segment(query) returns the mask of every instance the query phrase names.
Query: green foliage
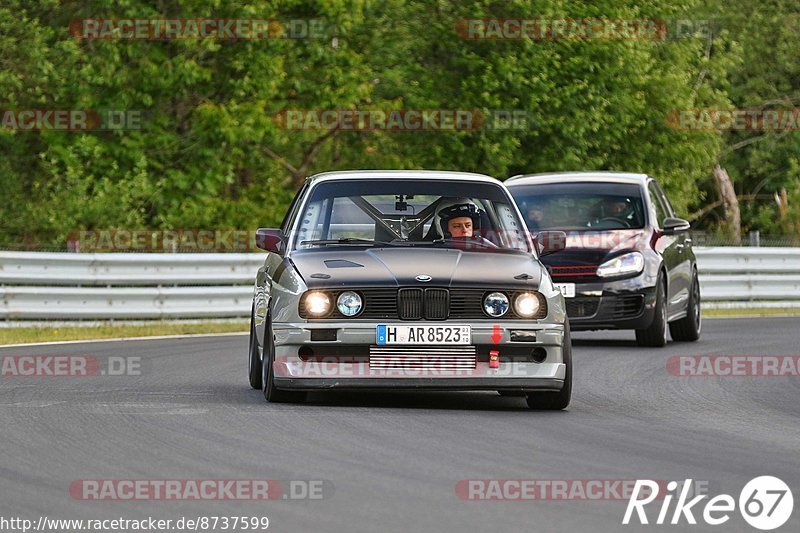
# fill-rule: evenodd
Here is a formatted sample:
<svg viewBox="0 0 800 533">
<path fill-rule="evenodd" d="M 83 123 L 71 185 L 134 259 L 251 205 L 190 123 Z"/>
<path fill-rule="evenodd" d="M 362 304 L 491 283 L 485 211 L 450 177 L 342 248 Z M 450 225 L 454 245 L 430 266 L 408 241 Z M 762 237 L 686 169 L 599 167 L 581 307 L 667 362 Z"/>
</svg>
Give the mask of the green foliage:
<svg viewBox="0 0 800 533">
<path fill-rule="evenodd" d="M 710 53 L 705 38 L 654 40 L 466 40 L 455 30 L 460 20 L 488 17 L 555 19 L 588 17 L 673 19 L 697 17 L 706 4 L 695 0 L 604 0 L 583 4 L 561 1 L 424 0 L 419 2 L 354 0 L 246 2 L 240 1 L 160 0 L 89 1 L 7 0 L 0 9 L 0 109 L 94 109 L 141 110 L 144 114 L 142 129 L 81 132 L 0 130 L 0 245 L 63 246 L 69 231 L 98 228 L 251 228 L 278 224 L 303 177 L 319 171 L 354 168 L 425 168 L 476 171 L 502 178 L 521 172 L 600 169 L 646 172 L 660 177 L 683 215 L 703 204 L 711 168 L 720 160 L 727 133 L 679 131 L 666 123 L 672 110 L 741 105 L 748 93 L 775 99 L 796 84 L 796 44 L 786 44 L 774 35 L 753 35 L 743 44 L 736 25 L 715 36 Z M 70 21 L 83 18 L 129 18 L 320 19 L 326 24 L 323 38 L 240 40 L 80 40 L 68 33 Z M 474 109 L 489 117 L 495 110 L 524 110 L 531 119 L 524 129 L 409 132 L 286 130 L 276 118 L 288 110 L 328 110 L 333 109 Z M 783 174 L 794 145 L 781 144 L 778 157 L 770 157 L 764 142 L 758 154 L 728 156 L 731 175 L 745 183 L 767 178 L 773 187 L 789 182 Z M 760 61 L 761 85 L 754 83 L 743 65 Z M 767 58 L 768 47 L 748 47 L 762 38 L 778 47 L 777 57 Z M 768 64 L 779 60 L 787 63 L 775 71 Z"/>
<path fill-rule="evenodd" d="M 730 73 L 731 85 L 729 93 L 735 108 L 791 110 L 800 106 L 800 41 L 797 37 L 797 29 L 800 22 L 800 7 L 795 0 L 770 0 L 753 5 L 745 0 L 735 0 L 729 7 L 728 16 L 721 21 L 740 43 L 744 58 Z M 757 229 L 767 234 L 800 236 L 800 181 L 798 177 L 797 162 L 800 151 L 800 133 L 796 131 L 746 131 L 726 134 L 726 149 L 721 158 L 735 183 L 738 195 L 759 194 L 758 199 L 742 201 L 743 230 Z M 789 209 L 782 212 L 773 196 L 783 188 L 788 190 Z"/>
</svg>

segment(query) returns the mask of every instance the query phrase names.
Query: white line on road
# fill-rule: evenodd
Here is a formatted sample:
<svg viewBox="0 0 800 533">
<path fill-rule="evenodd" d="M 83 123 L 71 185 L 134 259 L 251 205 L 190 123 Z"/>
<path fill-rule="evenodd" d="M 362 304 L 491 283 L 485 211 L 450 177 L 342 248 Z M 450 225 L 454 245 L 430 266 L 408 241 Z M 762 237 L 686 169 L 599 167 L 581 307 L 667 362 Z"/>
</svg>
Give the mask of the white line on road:
<svg viewBox="0 0 800 533">
<path fill-rule="evenodd" d="M 71 344 L 96 343 L 112 342 L 135 341 L 158 340 L 171 339 L 212 337 L 241 335 L 250 334 L 247 331 L 243 332 L 231 332 L 225 333 L 203 334 L 170 335 L 133 337 L 85 340 L 53 341 L 34 343 L 10 344 L 0 345 L 0 348 L 9 348 L 33 346 L 41 346 Z"/>
</svg>

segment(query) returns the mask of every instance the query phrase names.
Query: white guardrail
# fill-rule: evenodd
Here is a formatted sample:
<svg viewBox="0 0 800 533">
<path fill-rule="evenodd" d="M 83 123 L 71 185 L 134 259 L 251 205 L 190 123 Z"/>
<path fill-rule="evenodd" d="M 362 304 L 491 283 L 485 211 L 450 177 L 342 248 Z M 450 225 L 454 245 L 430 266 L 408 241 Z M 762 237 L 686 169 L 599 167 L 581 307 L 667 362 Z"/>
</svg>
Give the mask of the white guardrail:
<svg viewBox="0 0 800 533">
<path fill-rule="evenodd" d="M 70 253 L 0 252 L 0 319 L 23 320 L 38 319 L 150 319 L 247 317 L 250 311 L 255 273 L 264 260 L 265 253 L 151 254 L 116 253 L 84 254 Z"/>
<path fill-rule="evenodd" d="M 722 308 L 781 308 L 800 307 L 800 248 L 734 247 L 695 247 L 700 278 L 701 298 L 704 302 L 711 302 L 713 307 Z"/>
<path fill-rule="evenodd" d="M 0 252 L 0 320 L 61 319 L 156 319 L 246 317 L 250 310 L 255 272 L 265 259 L 262 253 L 153 254 L 102 253 L 96 254 L 19 252 Z M 800 307 L 800 248 L 696 247 L 703 301 L 716 307 Z"/>
</svg>

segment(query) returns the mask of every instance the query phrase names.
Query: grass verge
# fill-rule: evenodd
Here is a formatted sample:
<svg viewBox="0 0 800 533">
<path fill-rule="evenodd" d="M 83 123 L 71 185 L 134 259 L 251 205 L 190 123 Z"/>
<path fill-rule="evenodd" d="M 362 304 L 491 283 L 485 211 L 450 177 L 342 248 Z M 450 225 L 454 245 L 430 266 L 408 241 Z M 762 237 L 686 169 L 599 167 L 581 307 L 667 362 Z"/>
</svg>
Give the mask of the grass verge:
<svg viewBox="0 0 800 533">
<path fill-rule="evenodd" d="M 742 309 L 708 309 L 704 308 L 702 311 L 704 317 L 710 318 L 765 317 L 789 317 L 800 316 L 800 308 L 764 308 Z"/>
<path fill-rule="evenodd" d="M 249 322 L 242 322 L 195 322 L 186 324 L 167 322 L 168 323 L 155 322 L 151 324 L 80 326 L 20 327 L 0 328 L 0 345 L 75 340 L 87 340 L 111 338 L 120 338 L 173 335 L 219 333 L 236 332 L 248 332 Z"/>
<path fill-rule="evenodd" d="M 44 342 L 156 336 L 240 332 L 248 332 L 249 322 L 245 321 L 239 322 L 158 322 L 152 323 L 136 324 L 116 324 L 84 326 L 68 326 L 62 325 L 31 327 L 14 327 L 0 328 L 0 345 Z M 800 308 L 717 309 L 709 309 L 705 308 L 702 315 L 707 318 L 715 318 L 800 316 Z"/>
</svg>

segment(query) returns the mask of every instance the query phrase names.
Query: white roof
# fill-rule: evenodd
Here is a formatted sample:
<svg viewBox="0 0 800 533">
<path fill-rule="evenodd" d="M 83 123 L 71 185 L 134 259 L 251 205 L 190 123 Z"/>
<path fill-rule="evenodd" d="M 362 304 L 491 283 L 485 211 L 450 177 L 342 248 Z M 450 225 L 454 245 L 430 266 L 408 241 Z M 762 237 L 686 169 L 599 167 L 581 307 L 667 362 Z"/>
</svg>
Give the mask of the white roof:
<svg viewBox="0 0 800 533">
<path fill-rule="evenodd" d="M 450 171 L 418 170 L 351 170 L 345 171 L 326 172 L 314 175 L 307 178 L 308 180 L 321 181 L 325 181 L 363 179 L 396 179 L 400 180 L 407 179 L 449 180 L 483 182 L 486 183 L 501 183 L 499 180 L 485 175 L 473 173 Z"/>
<path fill-rule="evenodd" d="M 546 173 L 523 175 L 518 175 L 508 179 L 504 182 L 508 185 L 514 184 L 516 185 L 540 183 L 547 183 L 571 181 L 610 182 L 645 183 L 649 176 L 642 173 L 635 173 L 604 171 L 582 171 L 580 172 L 568 172 Z"/>
</svg>

